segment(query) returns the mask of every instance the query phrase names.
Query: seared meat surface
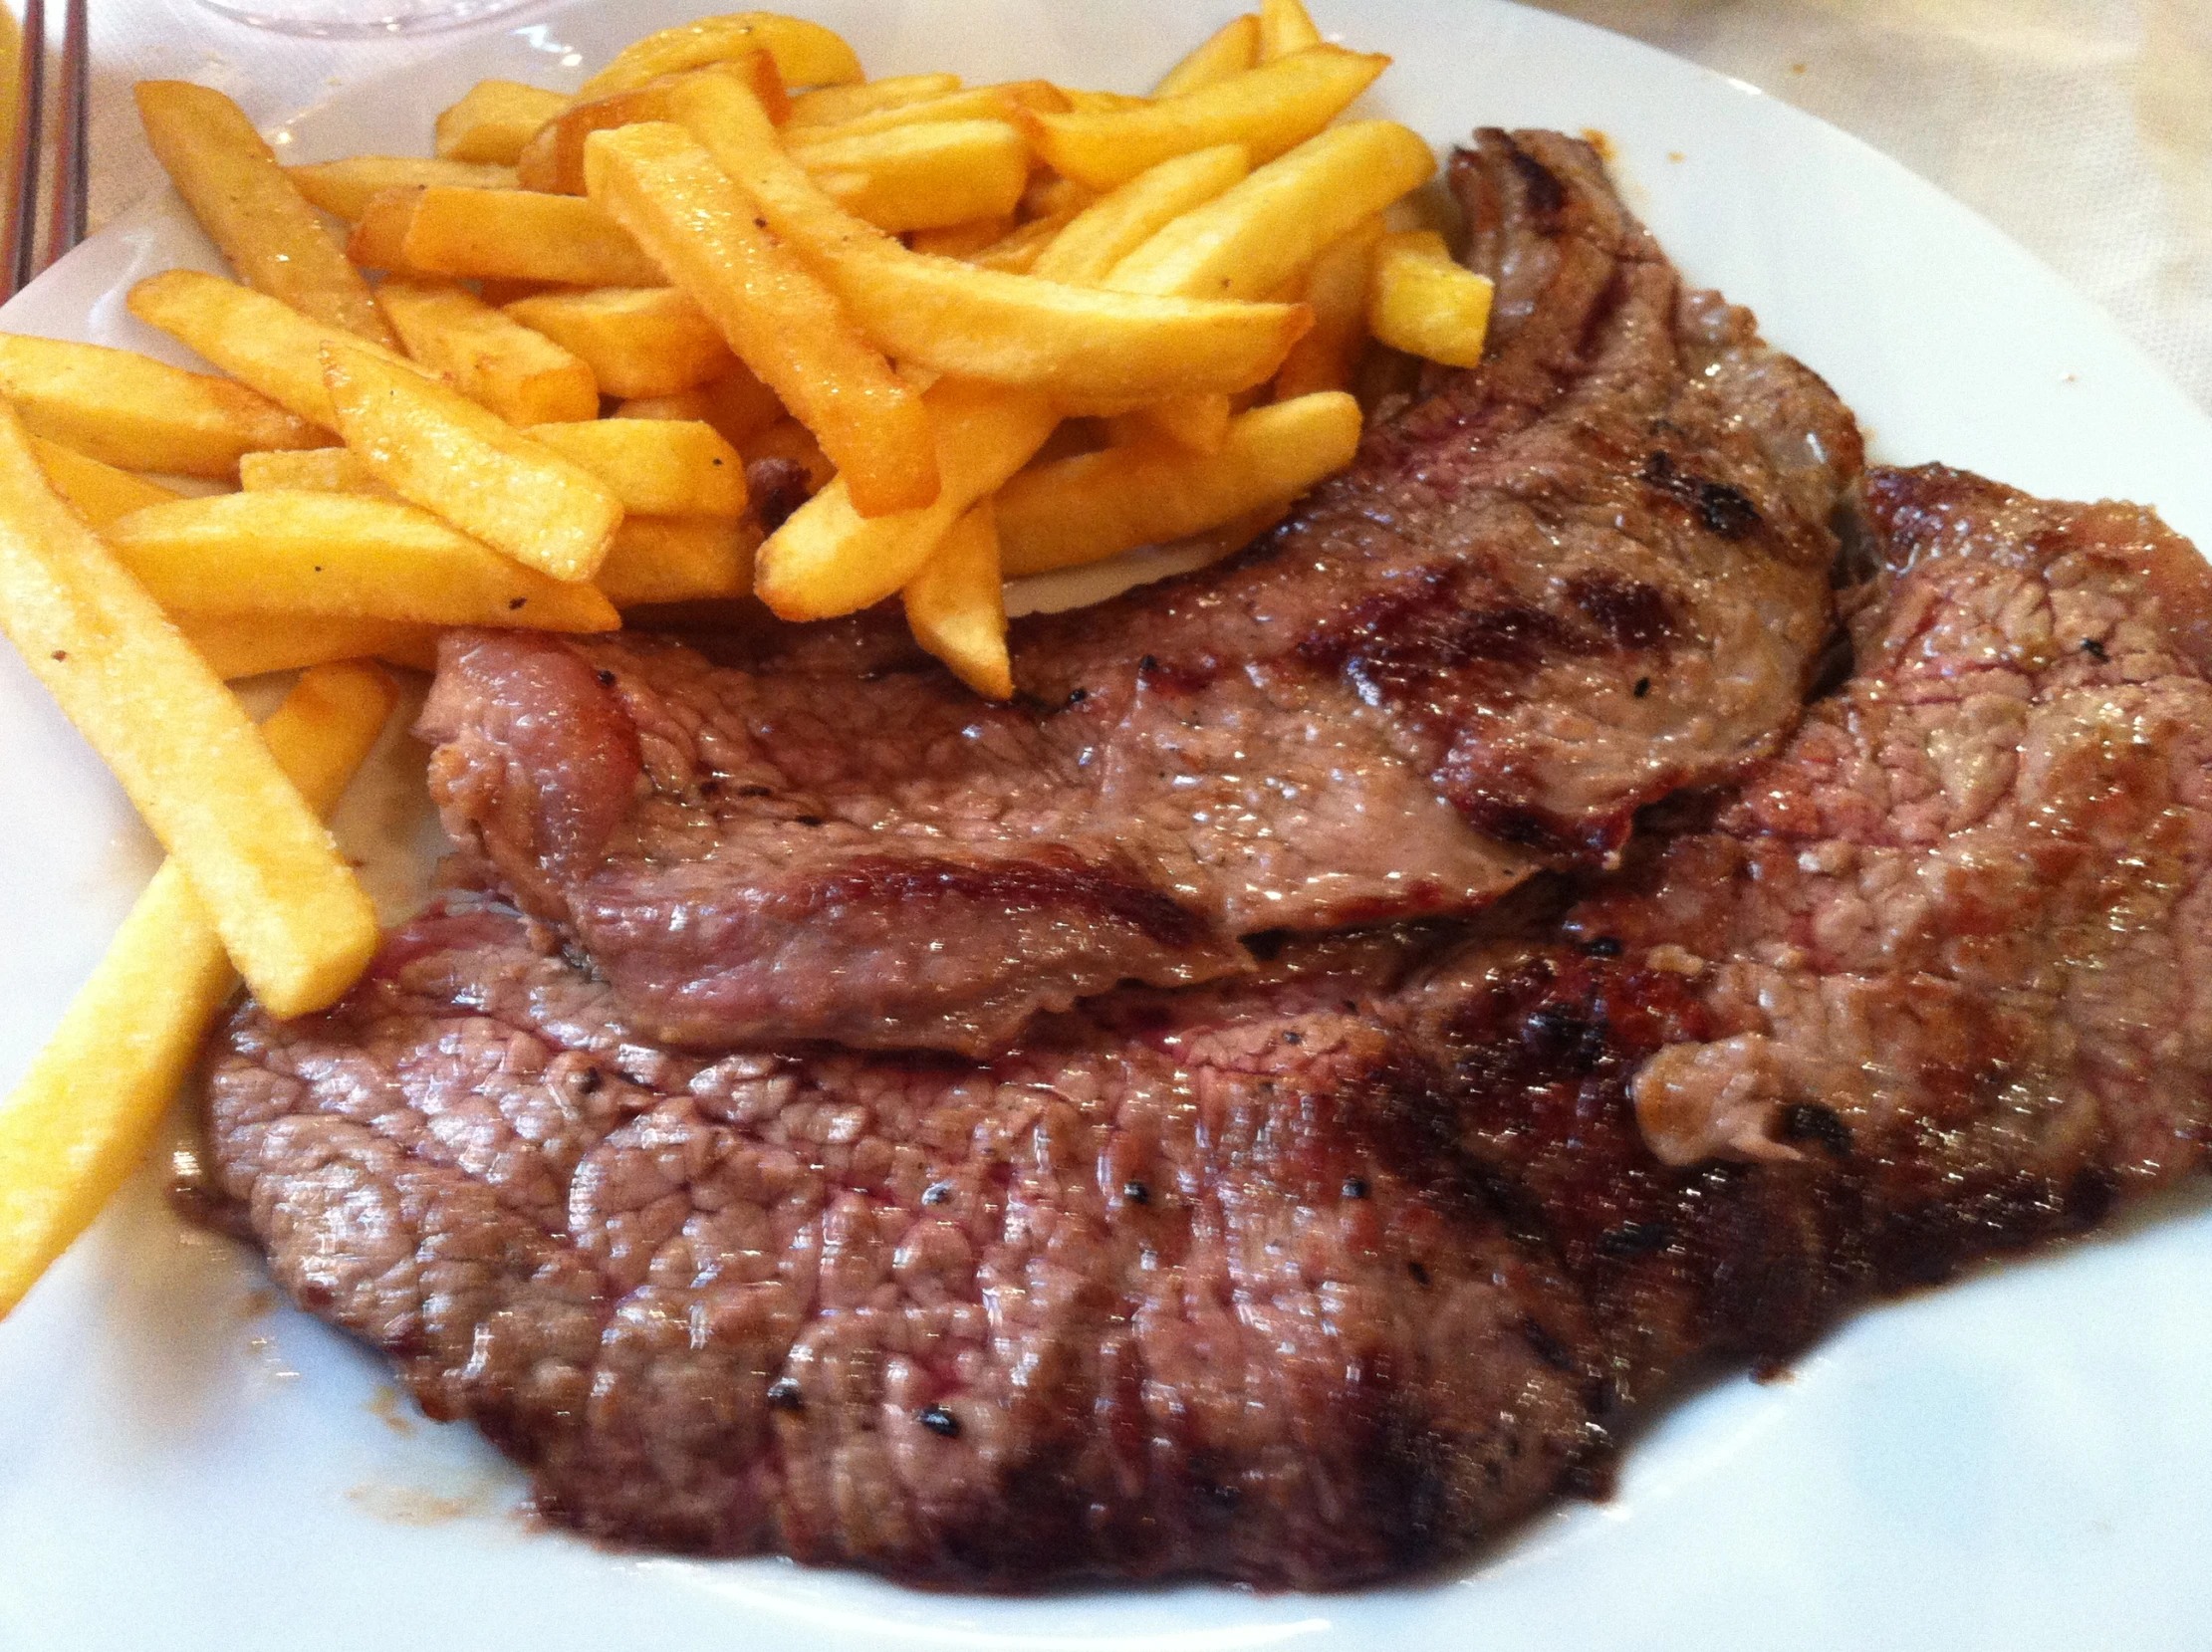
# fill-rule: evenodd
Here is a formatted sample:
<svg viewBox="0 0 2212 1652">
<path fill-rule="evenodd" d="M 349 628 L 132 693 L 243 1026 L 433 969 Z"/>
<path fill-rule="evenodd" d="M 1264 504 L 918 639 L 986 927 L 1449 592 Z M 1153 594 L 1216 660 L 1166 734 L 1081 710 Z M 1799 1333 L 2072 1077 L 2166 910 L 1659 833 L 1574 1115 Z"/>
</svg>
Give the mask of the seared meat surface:
<svg viewBox="0 0 2212 1652">
<path fill-rule="evenodd" d="M 1021 699 L 993 708 L 860 623 L 811 638 L 748 670 L 715 667 L 666 644 L 482 635 L 449 640 L 423 731 L 439 743 L 431 780 L 450 829 L 531 912 L 566 927 L 604 972 L 638 1029 L 689 1047 L 821 1040 L 985 1055 L 1009 1046 L 1028 1019 L 1128 981 L 1185 986 L 1239 971 L 1238 935 L 1473 914 L 1543 866 L 1598 866 L 1617 856 L 1636 810 L 1679 787 L 1715 784 L 1789 733 L 1831 622 L 1832 516 L 1861 464 L 1851 417 L 1812 372 L 1760 344 L 1750 314 L 1690 291 L 1613 195 L 1588 146 L 1552 133 L 1485 131 L 1452 165 L 1480 264 L 1500 282 L 1489 357 L 1373 431 L 1355 464 L 1238 558 L 1080 612 L 1018 622 L 1011 643 Z"/>
<path fill-rule="evenodd" d="M 1869 478 L 1878 572 L 1848 599 L 1856 668 L 1782 750 L 1718 793 L 1668 804 L 1616 873 L 1576 875 L 1558 912 L 1292 943 L 1225 980 L 1177 992 L 1125 989 L 1037 1021 L 992 1061 L 878 1054 L 683 1053 L 646 1037 L 548 923 L 465 901 L 396 932 L 366 983 L 331 1014 L 280 1025 L 250 1006 L 235 1020 L 207 1086 L 218 1172 L 296 1298 L 388 1352 L 431 1415 L 471 1418 L 533 1470 L 543 1506 L 588 1532 L 714 1553 L 774 1550 L 935 1580 L 1026 1588 L 1073 1576 L 1218 1575 L 1273 1585 L 1347 1585 L 1452 1559 L 1556 1494 L 1600 1485 L 1617 1421 L 1711 1358 L 1787 1356 L 1856 1301 L 2102 1219 L 2114 1203 L 2199 1166 L 2207 1134 L 2212 572 L 2145 511 L 2043 503 L 1937 469 Z"/>
</svg>

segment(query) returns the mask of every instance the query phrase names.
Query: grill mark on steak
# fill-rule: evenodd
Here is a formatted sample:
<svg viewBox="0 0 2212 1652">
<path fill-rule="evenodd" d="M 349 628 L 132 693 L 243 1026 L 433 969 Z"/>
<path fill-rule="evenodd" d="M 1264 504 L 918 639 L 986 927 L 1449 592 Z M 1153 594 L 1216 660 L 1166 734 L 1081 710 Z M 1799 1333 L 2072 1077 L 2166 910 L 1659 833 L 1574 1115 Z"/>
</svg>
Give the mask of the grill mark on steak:
<svg viewBox="0 0 2212 1652">
<path fill-rule="evenodd" d="M 712 671 L 664 646 L 502 635 L 450 641 L 422 729 L 440 744 L 431 782 L 451 829 L 532 912 L 571 926 L 644 1031 L 682 1043 L 834 1041 L 986 1054 L 1007 1047 L 1028 1017 L 1127 981 L 1191 985 L 1244 967 L 1236 935 L 1475 913 L 1543 866 L 1603 865 L 1619 853 L 1638 810 L 1677 787 L 1714 785 L 1789 732 L 1831 617 L 1832 515 L 1860 468 L 1856 429 L 1820 379 L 1759 342 L 1751 315 L 1683 286 L 1650 237 L 1618 204 L 1589 146 L 1553 133 L 1484 131 L 1451 164 L 1473 231 L 1473 259 L 1500 283 L 1489 354 L 1478 368 L 1436 375 L 1429 397 L 1371 430 L 1354 464 L 1239 557 L 1075 614 L 1026 618 L 1009 635 L 1021 701 L 987 708 L 873 619 L 819 629 L 773 647 L 748 670 Z M 1114 899 L 1005 903 L 992 890 L 1045 886 L 1064 864 Z M 634 730 L 635 759 L 591 741 L 613 706 Z M 772 914 L 808 912 L 803 933 Z"/>
<path fill-rule="evenodd" d="M 689 1550 L 784 1552 L 941 1581 L 1031 1588 L 1068 1577 L 1214 1574 L 1270 1585 L 1348 1585 L 1453 1559 L 1553 1496 L 1604 1485 L 1620 1420 L 1711 1357 L 1785 1358 L 1867 1295 L 1940 1279 L 1971 1260 L 2094 1225 L 2119 1203 L 2204 1164 L 2212 1080 L 2212 573 L 2143 511 L 2052 505 L 1936 468 L 1869 479 L 1884 572 L 1849 600 L 1859 669 L 1773 760 L 1691 808 L 1556 917 L 1532 896 L 1477 935 L 1451 926 L 1280 943 L 1245 976 L 1176 992 L 1129 989 L 1041 1020 L 991 1062 L 880 1055 L 684 1054 L 641 1038 L 544 923 L 465 901 L 394 933 L 365 983 L 332 1013 L 288 1023 L 241 1011 L 207 1080 L 215 1169 L 295 1298 L 389 1353 L 430 1415 L 470 1418 L 532 1469 L 542 1508 L 588 1532 Z M 1645 1091 L 1668 1067 L 1709 1130 L 1682 1163 Z"/>
</svg>

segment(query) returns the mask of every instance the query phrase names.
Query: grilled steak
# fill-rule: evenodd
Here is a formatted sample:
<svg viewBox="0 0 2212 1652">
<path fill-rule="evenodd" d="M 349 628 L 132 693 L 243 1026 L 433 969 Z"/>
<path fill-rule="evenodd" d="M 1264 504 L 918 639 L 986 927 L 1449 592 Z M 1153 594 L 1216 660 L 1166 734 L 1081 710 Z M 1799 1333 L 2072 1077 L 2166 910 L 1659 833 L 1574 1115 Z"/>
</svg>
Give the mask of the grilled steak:
<svg viewBox="0 0 2212 1652">
<path fill-rule="evenodd" d="M 1850 602 L 1857 668 L 1779 754 L 1638 841 L 1622 869 L 1584 880 L 1557 915 L 1295 943 L 1236 979 L 1178 992 L 1127 989 L 1035 1021 L 1018 1047 L 988 1062 L 876 1054 L 684 1054 L 643 1038 L 549 925 L 482 903 L 440 910 L 391 936 L 369 979 L 332 1014 L 285 1024 L 242 1011 L 209 1077 L 218 1170 L 296 1298 L 391 1354 L 431 1415 L 471 1418 L 533 1469 L 543 1506 L 590 1532 L 693 1550 L 785 1552 L 931 1579 L 1027 1588 L 1074 1575 L 1217 1574 L 1271 1585 L 1344 1585 L 1453 1558 L 1557 1492 L 1600 1486 L 1616 1421 L 1711 1356 L 1784 1357 L 1867 1294 L 1940 1278 L 1970 1259 L 2079 1229 L 2203 1159 L 2212 1051 L 2205 953 L 2212 940 L 2212 572 L 2143 511 L 2042 504 L 1965 475 L 1877 472 L 1868 488 L 1884 568 Z"/>
<path fill-rule="evenodd" d="M 863 623 L 745 670 L 712 667 L 669 645 L 483 635 L 450 640 L 422 729 L 439 743 L 431 780 L 450 828 L 530 910 L 572 931 L 643 1031 L 686 1046 L 815 1040 L 983 1054 L 1006 1047 L 1030 1016 L 1128 981 L 1191 985 L 1241 968 L 1233 936 L 1474 912 L 1544 865 L 1599 865 L 1616 855 L 1636 810 L 1676 787 L 1713 784 L 1789 732 L 1830 619 L 1831 515 L 1860 466 L 1853 422 L 1817 376 L 1759 343 L 1750 314 L 1690 292 L 1610 192 L 1589 147 L 1556 134 L 1484 132 L 1452 164 L 1480 263 L 1500 284 L 1489 359 L 1373 431 L 1356 461 L 1264 541 L 1228 562 L 1074 614 L 1020 622 L 1010 642 L 1022 699 L 991 708 Z"/>
</svg>

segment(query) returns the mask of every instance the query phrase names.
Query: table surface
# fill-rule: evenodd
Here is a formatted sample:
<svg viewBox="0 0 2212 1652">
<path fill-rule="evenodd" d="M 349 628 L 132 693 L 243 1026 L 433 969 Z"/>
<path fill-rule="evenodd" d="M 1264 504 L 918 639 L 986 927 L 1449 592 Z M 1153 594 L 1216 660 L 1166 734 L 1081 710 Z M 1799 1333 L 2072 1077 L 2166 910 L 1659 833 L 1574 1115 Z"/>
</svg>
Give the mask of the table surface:
<svg viewBox="0 0 2212 1652">
<path fill-rule="evenodd" d="M 2212 5 L 2205 0 L 1542 0 L 1550 10 L 1617 30 L 1762 89 L 1863 137 L 1993 220 L 2103 307 L 2201 403 L 2212 408 Z M 323 42 L 278 35 L 232 23 L 188 0 L 95 0 L 94 222 L 105 221 L 160 181 L 127 98 L 130 82 L 147 77 L 185 78 L 222 88 L 260 121 L 273 122 L 344 85 L 437 51 L 463 31 L 372 42 Z M 1311 0 L 1324 30 L 1356 23 L 1351 0 Z M 511 28 L 548 8 L 533 5 L 475 29 Z"/>
</svg>

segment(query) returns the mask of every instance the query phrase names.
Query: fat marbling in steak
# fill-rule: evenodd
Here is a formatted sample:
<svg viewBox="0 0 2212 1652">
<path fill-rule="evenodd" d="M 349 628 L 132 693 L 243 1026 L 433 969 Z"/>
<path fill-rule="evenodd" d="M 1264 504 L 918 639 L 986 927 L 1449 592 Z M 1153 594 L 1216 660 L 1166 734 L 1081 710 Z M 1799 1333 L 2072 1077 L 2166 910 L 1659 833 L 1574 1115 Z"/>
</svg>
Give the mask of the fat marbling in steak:
<svg viewBox="0 0 2212 1652">
<path fill-rule="evenodd" d="M 1683 284 L 1618 202 L 1588 145 L 1552 133 L 1483 131 L 1451 167 L 1473 229 L 1473 261 L 1499 283 L 1488 357 L 1374 429 L 1351 469 L 1323 485 L 1279 530 L 1232 560 L 1080 612 L 1018 622 L 1011 642 L 1019 699 L 992 707 L 867 624 L 829 629 L 739 671 L 664 642 L 467 633 L 448 639 L 422 730 L 438 743 L 431 781 L 451 832 L 479 854 L 497 885 L 582 944 L 640 1030 L 685 1046 L 804 1041 L 992 1053 L 1035 1015 L 1129 981 L 1184 986 L 1241 970 L 1237 936 L 1473 913 L 1543 866 L 1602 866 L 1621 849 L 1636 810 L 1678 787 L 1714 784 L 1789 733 L 1831 622 L 1832 515 L 1860 468 L 1852 419 L 1810 370 L 1759 343 L 1750 314 Z"/>
</svg>

